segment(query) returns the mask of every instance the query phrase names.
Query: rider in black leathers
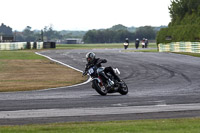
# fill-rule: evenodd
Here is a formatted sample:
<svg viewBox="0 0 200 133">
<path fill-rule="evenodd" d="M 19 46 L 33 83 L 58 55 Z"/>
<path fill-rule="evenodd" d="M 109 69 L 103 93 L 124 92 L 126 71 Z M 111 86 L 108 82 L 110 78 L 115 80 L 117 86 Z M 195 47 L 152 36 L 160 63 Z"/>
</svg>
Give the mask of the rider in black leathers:
<svg viewBox="0 0 200 133">
<path fill-rule="evenodd" d="M 101 63 L 105 63 L 108 61 L 105 59 L 95 58 L 95 54 L 92 52 L 90 52 L 86 54 L 86 58 L 87 62 L 85 69 L 85 72 L 84 70 L 83 75 L 86 75 L 87 74 L 87 70 L 89 67 L 96 66 L 97 68 L 102 67 Z M 114 82 L 110 80 L 106 74 L 106 73 L 110 72 L 119 83 L 120 81 L 119 77 L 115 74 L 115 73 L 112 68 L 113 67 L 105 67 L 104 71 L 103 71 L 100 73 L 99 74 L 103 76 L 108 82 L 109 82 Z M 112 84 L 114 83 L 110 83 Z"/>
</svg>

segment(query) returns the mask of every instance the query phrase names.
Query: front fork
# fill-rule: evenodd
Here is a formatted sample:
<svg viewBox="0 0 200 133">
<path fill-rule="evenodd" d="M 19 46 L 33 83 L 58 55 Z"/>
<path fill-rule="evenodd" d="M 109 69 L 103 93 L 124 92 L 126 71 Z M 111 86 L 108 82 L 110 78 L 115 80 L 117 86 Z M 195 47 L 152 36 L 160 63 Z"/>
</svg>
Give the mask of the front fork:
<svg viewBox="0 0 200 133">
<path fill-rule="evenodd" d="M 101 87 L 102 85 L 103 87 L 103 83 L 102 80 L 100 76 L 97 77 L 99 78 L 95 78 L 92 80 L 97 80 Z"/>
</svg>

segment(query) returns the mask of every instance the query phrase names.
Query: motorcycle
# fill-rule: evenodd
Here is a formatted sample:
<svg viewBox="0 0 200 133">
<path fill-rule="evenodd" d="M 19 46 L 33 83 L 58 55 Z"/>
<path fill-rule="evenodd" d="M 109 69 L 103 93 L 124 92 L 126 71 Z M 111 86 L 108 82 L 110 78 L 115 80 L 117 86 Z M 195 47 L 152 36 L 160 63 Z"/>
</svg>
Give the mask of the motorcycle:
<svg viewBox="0 0 200 133">
<path fill-rule="evenodd" d="M 88 74 L 91 78 L 92 86 L 92 88 L 96 90 L 96 92 L 103 96 L 107 95 L 107 93 L 114 93 L 118 92 L 122 95 L 126 95 L 128 92 L 128 86 L 126 84 L 123 80 L 120 80 L 120 82 L 114 78 L 114 76 L 109 72 L 105 73 L 107 77 L 111 80 L 111 83 L 106 80 L 105 77 L 103 77 L 100 73 L 104 71 L 105 67 L 101 67 L 97 68 L 96 66 L 93 66 L 86 68 L 84 73 L 83 74 L 84 76 Z M 112 68 L 113 70 L 116 74 L 120 74 L 119 70 L 117 68 L 115 69 Z"/>
</svg>

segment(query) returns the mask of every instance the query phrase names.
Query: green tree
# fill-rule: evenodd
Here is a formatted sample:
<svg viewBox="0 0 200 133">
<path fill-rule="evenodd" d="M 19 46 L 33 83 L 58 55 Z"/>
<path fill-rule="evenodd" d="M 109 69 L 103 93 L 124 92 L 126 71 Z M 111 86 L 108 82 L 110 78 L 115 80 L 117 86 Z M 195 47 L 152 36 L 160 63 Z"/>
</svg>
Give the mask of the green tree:
<svg viewBox="0 0 200 133">
<path fill-rule="evenodd" d="M 140 27 L 136 30 L 135 34 L 136 38 L 143 39 L 141 38 L 146 38 L 150 40 L 151 38 L 152 40 L 155 39 L 156 35 L 156 33 L 153 27 L 149 26 L 143 26 L 145 27 Z"/>
<path fill-rule="evenodd" d="M 115 43 L 120 43 L 125 41 L 125 38 L 129 38 L 129 40 L 131 40 L 135 39 L 135 34 L 126 30 L 121 30 L 115 31 L 108 29 L 104 30 L 91 30 L 86 33 L 83 38 L 83 41 L 86 43 L 113 43 L 117 42 Z"/>
<path fill-rule="evenodd" d="M 57 39 L 62 39 L 63 36 L 57 31 L 54 30 L 52 25 L 48 26 L 45 26 L 43 30 L 44 34 L 43 32 L 44 38 L 45 40 L 43 41 L 55 41 Z"/>
<path fill-rule="evenodd" d="M 34 32 L 30 30 L 33 29 L 29 26 L 27 26 L 23 31 L 24 40 L 29 42 L 36 41 L 36 37 L 34 36 Z"/>
<path fill-rule="evenodd" d="M 13 33 L 12 32 L 12 28 L 8 26 L 7 26 L 2 23 L 0 27 L 0 34 L 5 35 L 12 35 Z"/>
<path fill-rule="evenodd" d="M 184 25 L 187 24 L 192 24 L 200 22 L 198 21 L 194 21 L 200 17 L 199 13 L 200 11 L 199 12 L 200 6 L 200 0 L 173 0 L 169 8 L 170 14 L 172 20 L 170 24 L 168 25 L 170 26 L 184 24 Z M 188 17 L 192 15 L 195 17 Z"/>
<path fill-rule="evenodd" d="M 110 28 L 110 30 L 116 31 L 123 30 L 127 30 L 127 27 L 123 25 L 119 24 L 117 25 L 115 25 Z"/>
<path fill-rule="evenodd" d="M 168 28 L 161 29 L 157 35 L 157 43 L 165 43 L 183 41 L 192 41 L 190 42 L 196 41 L 200 41 L 200 0 L 173 0 L 170 7 L 169 8 L 171 18 L 172 18 Z"/>
</svg>

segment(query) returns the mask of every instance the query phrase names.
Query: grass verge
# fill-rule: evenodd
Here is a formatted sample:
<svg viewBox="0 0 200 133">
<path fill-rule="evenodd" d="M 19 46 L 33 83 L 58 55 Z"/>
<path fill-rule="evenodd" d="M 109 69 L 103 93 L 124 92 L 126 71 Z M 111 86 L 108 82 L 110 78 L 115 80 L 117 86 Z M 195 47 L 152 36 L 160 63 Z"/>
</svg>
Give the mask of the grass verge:
<svg viewBox="0 0 200 133">
<path fill-rule="evenodd" d="M 87 122 L 67 123 L 53 124 L 35 125 L 15 126 L 0 126 L 0 132 L 5 133 L 14 133 L 12 132 L 19 133 L 70 133 L 162 133 L 199 133 L 200 129 L 200 118 L 191 118 L 187 119 L 170 119 L 150 120 L 142 120 L 122 121 L 98 122 Z"/>
<path fill-rule="evenodd" d="M 124 48 L 123 43 L 110 43 L 106 44 L 107 43 L 103 44 L 57 44 L 56 47 L 58 49 L 87 49 L 102 48 Z M 148 47 L 151 48 L 157 48 L 157 47 L 156 43 L 149 43 Z M 129 48 L 135 48 L 135 44 L 134 43 L 130 43 L 129 46 Z M 140 46 L 141 48 L 141 45 Z"/>
<path fill-rule="evenodd" d="M 34 53 L 36 51 L 24 50 L 22 51 L 0 51 L 0 92 L 15 91 L 25 91 L 43 89 L 59 87 L 64 86 L 68 86 L 79 83 L 83 82 L 87 79 L 84 77 L 82 77 L 81 73 L 61 65 L 51 61 Z"/>
<path fill-rule="evenodd" d="M 158 52 L 157 49 L 138 49 L 136 50 L 125 50 L 122 52 Z"/>
<path fill-rule="evenodd" d="M 200 53 L 195 53 L 183 52 L 173 52 L 173 53 L 186 55 L 197 57 L 200 57 Z"/>
</svg>

